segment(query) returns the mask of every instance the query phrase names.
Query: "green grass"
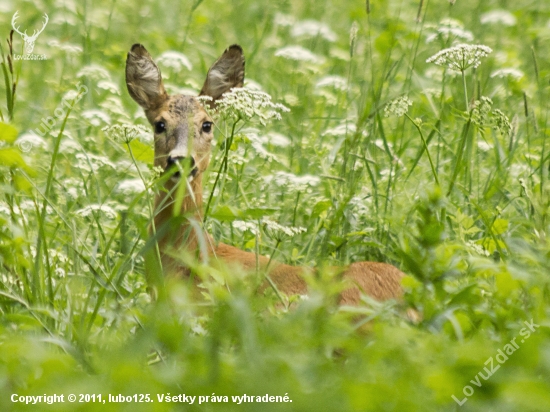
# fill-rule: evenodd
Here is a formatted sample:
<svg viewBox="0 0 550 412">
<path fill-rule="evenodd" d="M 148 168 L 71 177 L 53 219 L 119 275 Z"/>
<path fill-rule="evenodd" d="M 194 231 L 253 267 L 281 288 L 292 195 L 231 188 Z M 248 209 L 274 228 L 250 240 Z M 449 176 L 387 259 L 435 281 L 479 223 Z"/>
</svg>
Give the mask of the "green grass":
<svg viewBox="0 0 550 412">
<path fill-rule="evenodd" d="M 157 395 L 228 396 L 229 402 L 190 404 L 185 410 L 480 411 L 546 411 L 550 406 L 550 290 L 549 151 L 550 7 L 543 2 L 479 1 L 370 2 L 367 16 L 364 2 L 291 0 L 278 2 L 234 1 L 150 2 L 145 5 L 118 1 L 0 4 L 2 71 L 0 122 L 0 410 L 172 410 L 181 407 L 158 402 Z M 144 44 L 156 60 L 169 50 L 185 54 L 193 68 L 159 63 L 169 91 L 200 89 L 208 68 L 229 44 L 240 43 L 246 55 L 246 78 L 292 110 L 265 127 L 255 122 L 218 122 L 211 167 L 205 179 L 205 203 L 210 203 L 205 226 L 218 240 L 298 266 L 342 265 L 360 260 L 388 261 L 404 270 L 405 304 L 422 314 L 422 321 L 413 325 L 396 302 L 377 303 L 366 298 L 359 308 L 339 308 L 334 304 L 338 291 L 327 272 L 308 279 L 312 295 L 285 312 L 275 294 L 257 295 L 258 279 L 192 262 L 205 287 L 199 299 L 185 282 L 170 283 L 163 303 L 153 302 L 148 294 L 143 255 L 154 246 L 147 242 L 155 185 L 151 138 L 141 137 L 124 144 L 114 141 L 102 130 L 105 126 L 126 123 L 149 126 L 126 90 L 123 68 L 127 51 L 136 41 Z M 70 403 L 26 406 L 9 401 L 12 394 L 150 394 L 155 403 Z M 485 45 L 494 50 L 478 65 L 455 73 L 425 60 L 457 42 Z M 37 40 L 34 53 L 48 55 L 45 61 L 12 60 L 23 51 L 22 37 L 15 33 L 11 53 L 8 42 L 11 18 L 18 8 L 21 28 L 31 32 L 48 12 L 51 22 Z M 476 375 L 515 337 L 520 346 L 492 377 L 475 386 Z M 234 404 L 231 395 L 288 395 L 293 403 Z M 312 53 L 306 62 L 280 56 L 282 48 L 298 45 Z M 288 237 L 260 222 L 265 218 L 303 231 Z M 304 19 L 325 23 L 330 30 L 304 36 Z M 41 140 L 28 135 L 50 117 L 55 124 Z M 405 95 L 412 103 L 405 113 L 390 112 Z M 511 25 L 485 21 L 499 8 Z M 466 384 L 475 391 L 461 408 L 451 397 L 463 398 Z M 526 339 L 520 333 L 530 320 L 541 326 Z M 444 19 L 454 19 L 453 36 L 435 36 L 449 26 Z M 61 105 L 65 96 L 73 108 Z"/>
</svg>

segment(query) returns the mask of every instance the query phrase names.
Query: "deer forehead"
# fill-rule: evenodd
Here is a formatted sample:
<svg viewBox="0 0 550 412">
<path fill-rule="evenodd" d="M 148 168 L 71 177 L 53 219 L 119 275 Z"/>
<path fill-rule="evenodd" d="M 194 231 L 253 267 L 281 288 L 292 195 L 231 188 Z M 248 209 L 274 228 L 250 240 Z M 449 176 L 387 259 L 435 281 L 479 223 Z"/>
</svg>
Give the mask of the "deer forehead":
<svg viewBox="0 0 550 412">
<path fill-rule="evenodd" d="M 160 121 L 167 123 L 167 125 L 173 127 L 181 123 L 187 123 L 191 120 L 197 127 L 206 121 L 211 121 L 211 120 L 206 111 L 195 97 L 182 95 L 175 95 L 170 97 L 157 108 L 153 110 L 148 110 L 147 117 L 151 124 Z"/>
</svg>

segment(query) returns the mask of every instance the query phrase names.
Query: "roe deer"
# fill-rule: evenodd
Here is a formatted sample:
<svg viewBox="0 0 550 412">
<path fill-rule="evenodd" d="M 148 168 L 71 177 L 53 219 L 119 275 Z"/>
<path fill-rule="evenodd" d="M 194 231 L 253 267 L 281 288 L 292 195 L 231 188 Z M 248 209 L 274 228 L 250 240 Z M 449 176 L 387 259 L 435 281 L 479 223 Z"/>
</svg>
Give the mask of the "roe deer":
<svg viewBox="0 0 550 412">
<path fill-rule="evenodd" d="M 166 171 L 178 162 L 182 162 L 190 176 L 183 176 L 177 171 L 165 184 L 165 191 L 161 191 L 155 198 L 156 214 L 153 221 L 158 233 L 159 248 L 163 272 L 188 277 L 189 271 L 174 255 L 198 250 L 199 241 L 196 229 L 188 220 L 173 221 L 175 204 L 181 203 L 181 216 L 194 214 L 200 222 L 200 213 L 203 199 L 202 184 L 203 173 L 209 164 L 213 134 L 213 122 L 196 97 L 183 95 L 169 96 L 165 90 L 160 71 L 142 44 L 134 44 L 127 56 L 126 67 L 126 82 L 130 96 L 144 109 L 146 117 L 154 129 L 154 164 Z M 385 263 L 369 262 L 358 262 L 341 269 L 343 276 L 349 283 L 349 287 L 340 294 L 340 304 L 355 305 L 360 302 L 360 290 L 378 301 L 402 297 L 400 281 L 404 274 L 394 266 Z M 269 259 L 222 243 L 215 245 L 210 236 L 206 234 L 211 248 L 209 254 L 230 264 L 237 264 L 249 271 L 256 270 L 258 264 L 268 271 L 268 275 L 278 290 L 288 295 L 307 294 L 307 285 L 302 275 L 309 269 L 273 262 L 269 263 Z M 245 64 L 242 49 L 239 45 L 231 45 L 210 68 L 200 94 L 212 98 L 212 105 L 232 88 L 243 86 Z M 188 187 L 185 197 L 178 202 L 174 189 L 178 182 L 185 179 Z M 162 227 L 170 226 L 170 233 L 162 235 Z"/>
</svg>

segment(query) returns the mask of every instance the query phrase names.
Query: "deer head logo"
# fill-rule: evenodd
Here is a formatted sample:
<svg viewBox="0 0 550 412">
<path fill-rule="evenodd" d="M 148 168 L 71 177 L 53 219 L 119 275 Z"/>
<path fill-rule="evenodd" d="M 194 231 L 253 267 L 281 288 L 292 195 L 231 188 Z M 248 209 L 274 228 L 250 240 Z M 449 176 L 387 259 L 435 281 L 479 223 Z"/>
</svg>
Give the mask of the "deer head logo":
<svg viewBox="0 0 550 412">
<path fill-rule="evenodd" d="M 44 22 L 42 28 L 39 30 L 34 30 L 31 36 L 28 35 L 26 29 L 23 33 L 20 31 L 18 25 L 16 28 L 16 21 L 18 17 L 18 10 L 13 16 L 12 21 L 12 26 L 15 32 L 21 35 L 25 43 L 24 48 L 26 54 L 31 54 L 34 48 L 36 39 L 42 32 L 45 28 L 49 20 L 48 15 L 44 13 Z"/>
</svg>

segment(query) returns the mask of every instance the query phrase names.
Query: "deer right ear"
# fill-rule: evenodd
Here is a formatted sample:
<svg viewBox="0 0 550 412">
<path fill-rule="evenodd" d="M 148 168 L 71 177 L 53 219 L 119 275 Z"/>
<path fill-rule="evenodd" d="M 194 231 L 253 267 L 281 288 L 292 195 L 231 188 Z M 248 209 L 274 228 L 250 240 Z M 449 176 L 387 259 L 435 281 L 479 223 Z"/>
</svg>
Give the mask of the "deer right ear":
<svg viewBox="0 0 550 412">
<path fill-rule="evenodd" d="M 234 87 L 242 87 L 244 82 L 244 77 L 245 61 L 242 48 L 235 44 L 226 49 L 222 56 L 215 62 L 209 70 L 204 85 L 199 95 L 211 96 L 214 101 L 220 98 L 222 94 Z"/>
<path fill-rule="evenodd" d="M 160 71 L 143 45 L 139 44 L 134 44 L 127 56 L 126 65 L 126 82 L 129 94 L 138 104 L 146 110 L 152 109 L 162 104 L 168 97 L 163 85 L 162 78 Z"/>
</svg>

